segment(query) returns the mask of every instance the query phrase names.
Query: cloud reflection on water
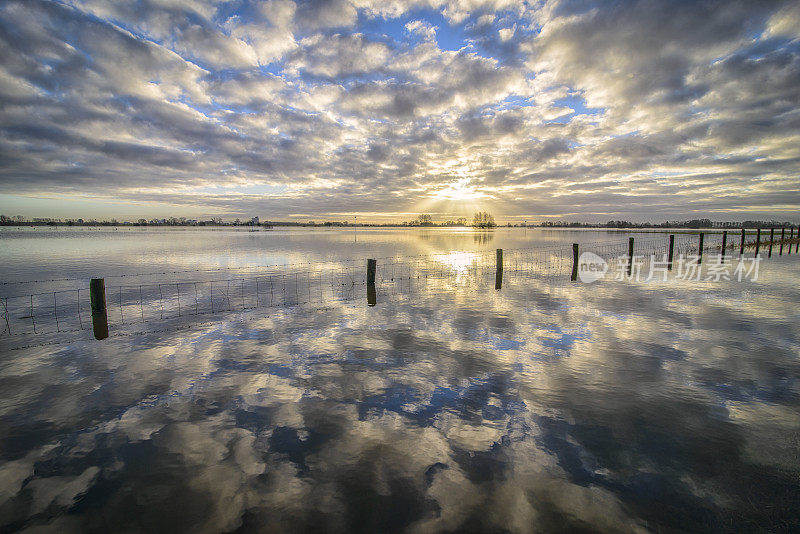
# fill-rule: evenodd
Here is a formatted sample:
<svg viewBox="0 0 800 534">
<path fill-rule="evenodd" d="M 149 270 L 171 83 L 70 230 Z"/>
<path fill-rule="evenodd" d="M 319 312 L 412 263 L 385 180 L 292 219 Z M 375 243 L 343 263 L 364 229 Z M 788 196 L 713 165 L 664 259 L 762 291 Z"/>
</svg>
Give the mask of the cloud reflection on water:
<svg viewBox="0 0 800 534">
<path fill-rule="evenodd" d="M 532 285 L 510 280 L 501 291 L 461 288 L 380 299 L 376 308 L 344 303 L 321 314 L 294 308 L 247 322 L 230 321 L 171 334 L 154 333 L 52 349 L 42 348 L 11 352 L 0 367 L 0 455 L 0 523 L 11 529 L 223 532 L 228 531 L 550 531 L 588 529 L 607 532 L 675 529 L 697 531 L 797 527 L 800 370 L 796 311 L 798 270 L 794 262 L 782 261 L 754 284 L 619 283 Z"/>
</svg>

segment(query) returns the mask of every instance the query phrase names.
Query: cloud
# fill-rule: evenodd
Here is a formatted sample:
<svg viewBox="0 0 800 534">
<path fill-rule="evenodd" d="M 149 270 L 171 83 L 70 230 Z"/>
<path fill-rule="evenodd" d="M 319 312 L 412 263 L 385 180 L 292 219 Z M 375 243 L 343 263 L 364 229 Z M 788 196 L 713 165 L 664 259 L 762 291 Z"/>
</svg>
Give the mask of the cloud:
<svg viewBox="0 0 800 534">
<path fill-rule="evenodd" d="M 466 178 L 486 205 L 518 218 L 565 214 L 582 219 L 680 217 L 684 208 L 707 209 L 745 219 L 772 209 L 767 199 L 783 196 L 794 208 L 798 162 L 800 51 L 793 23 L 798 10 L 778 2 L 685 2 L 669 6 L 644 2 L 549 1 L 527 7 L 505 2 L 389 3 L 275 0 L 229 5 L 210 1 L 160 2 L 75 1 L 68 5 L 40 1 L 4 3 L 0 25 L 0 96 L 4 110 L 0 119 L 0 192 L 11 200 L 17 195 L 70 195 L 90 188 L 94 199 L 161 200 L 180 208 L 205 204 L 214 213 L 240 217 L 254 211 L 280 219 L 294 212 L 326 214 L 316 196 L 324 193 L 330 205 L 365 210 L 388 193 L 395 203 L 388 212 L 407 212 L 453 182 Z M 702 198 L 693 198 L 685 187 L 699 176 L 708 184 Z M 579 183 L 615 183 L 613 189 L 574 190 Z M 273 192 L 255 197 L 246 192 L 265 185 Z M 571 206 L 561 203 L 569 191 Z M 209 189 L 228 191 L 209 196 Z"/>
<path fill-rule="evenodd" d="M 407 23 L 405 26 L 406 31 L 420 35 L 423 38 L 430 41 L 434 41 L 436 37 L 436 27 L 422 20 L 414 20 Z"/>
<path fill-rule="evenodd" d="M 328 37 L 320 35 L 305 39 L 301 43 L 303 51 L 298 54 L 289 63 L 289 67 L 317 76 L 334 79 L 374 73 L 385 67 L 390 56 L 390 48 L 382 43 L 370 41 L 360 34 L 342 35 L 338 33 Z"/>
<path fill-rule="evenodd" d="M 255 50 L 242 40 L 230 37 L 213 29 L 199 25 L 191 25 L 184 28 L 176 29 L 173 46 L 176 51 L 184 57 L 195 58 L 210 66 L 220 68 L 245 68 L 257 64 L 258 56 Z"/>
<path fill-rule="evenodd" d="M 355 25 L 357 18 L 357 11 L 353 4 L 347 0 L 306 0 L 298 2 L 295 20 L 300 27 L 311 31 L 332 28 L 349 28 Z"/>
</svg>

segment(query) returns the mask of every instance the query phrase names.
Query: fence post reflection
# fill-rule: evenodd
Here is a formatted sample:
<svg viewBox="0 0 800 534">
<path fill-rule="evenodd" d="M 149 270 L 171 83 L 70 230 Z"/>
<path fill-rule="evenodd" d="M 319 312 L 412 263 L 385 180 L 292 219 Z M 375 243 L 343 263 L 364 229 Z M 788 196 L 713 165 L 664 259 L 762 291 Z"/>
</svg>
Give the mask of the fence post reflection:
<svg viewBox="0 0 800 534">
<path fill-rule="evenodd" d="M 376 288 L 375 284 L 376 272 L 376 267 L 377 263 L 376 259 L 367 259 L 367 298 L 368 306 L 376 306 Z"/>
<path fill-rule="evenodd" d="M 576 281 L 577 279 L 578 273 L 579 243 L 573 243 L 573 263 L 572 268 L 571 281 Z"/>
<path fill-rule="evenodd" d="M 628 269 L 627 273 L 629 277 L 632 272 L 634 252 L 634 238 L 630 236 L 629 240 L 628 257 Z"/>
<path fill-rule="evenodd" d="M 502 287 L 503 269 L 503 249 L 496 249 L 496 272 L 495 289 L 499 291 Z"/>
<path fill-rule="evenodd" d="M 107 311 L 105 290 L 104 279 L 91 279 L 90 284 L 90 298 L 92 315 L 93 331 L 94 335 L 97 340 L 101 340 L 108 337 L 108 328 Z"/>
</svg>

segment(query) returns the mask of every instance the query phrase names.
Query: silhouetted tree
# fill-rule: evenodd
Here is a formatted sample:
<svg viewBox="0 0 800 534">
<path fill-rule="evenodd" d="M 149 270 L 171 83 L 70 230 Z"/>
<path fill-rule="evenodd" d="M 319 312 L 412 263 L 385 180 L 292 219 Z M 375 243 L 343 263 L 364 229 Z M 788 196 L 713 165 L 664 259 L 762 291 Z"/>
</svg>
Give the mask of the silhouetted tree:
<svg viewBox="0 0 800 534">
<path fill-rule="evenodd" d="M 472 226 L 479 228 L 492 228 L 496 226 L 496 224 L 493 216 L 487 212 L 483 211 L 484 212 L 476 212 L 473 218 Z"/>
<path fill-rule="evenodd" d="M 427 214 L 420 214 L 417 219 L 416 223 L 421 226 L 431 226 L 433 225 L 431 216 Z"/>
</svg>

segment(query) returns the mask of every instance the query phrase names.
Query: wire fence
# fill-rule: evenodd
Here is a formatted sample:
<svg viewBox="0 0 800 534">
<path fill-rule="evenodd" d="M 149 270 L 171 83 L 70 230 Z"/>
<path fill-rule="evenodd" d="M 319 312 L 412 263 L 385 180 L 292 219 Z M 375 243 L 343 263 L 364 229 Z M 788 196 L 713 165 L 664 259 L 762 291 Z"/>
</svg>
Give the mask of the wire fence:
<svg viewBox="0 0 800 534">
<path fill-rule="evenodd" d="M 322 306 L 337 302 L 363 299 L 368 291 L 366 263 L 353 261 L 265 267 L 259 273 L 237 272 L 230 276 L 216 276 L 202 280 L 174 280 L 145 283 L 125 283 L 126 278 L 118 277 L 121 282 L 105 285 L 105 305 L 108 328 L 114 330 L 128 325 L 160 323 L 174 318 L 210 316 L 224 313 L 312 304 Z M 395 294 L 461 287 L 480 287 L 513 281 L 551 283 L 555 280 L 568 280 L 573 268 L 573 246 L 561 246 L 503 250 L 502 269 L 498 270 L 497 251 L 449 252 L 430 255 L 381 258 L 377 260 L 374 290 L 384 298 Z M 13 336 L 78 332 L 93 329 L 92 310 L 89 287 L 42 291 L 0 297 L 0 338 Z M 704 234 L 701 248 L 698 234 L 677 234 L 674 239 L 673 253 L 675 257 L 691 255 L 738 255 L 742 244 L 738 235 L 729 235 L 723 252 L 723 234 Z M 669 252 L 669 236 L 635 240 L 633 252 L 647 266 L 648 261 L 665 260 Z M 591 252 L 609 262 L 630 257 L 630 241 L 579 244 L 581 252 Z M 798 238 L 771 241 L 761 240 L 760 254 L 798 253 Z M 754 239 L 748 239 L 744 249 L 751 252 L 756 245 Z"/>
</svg>

